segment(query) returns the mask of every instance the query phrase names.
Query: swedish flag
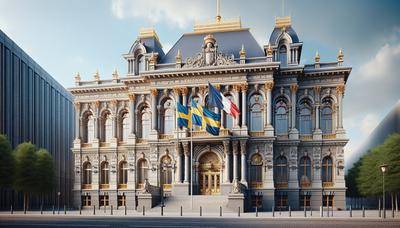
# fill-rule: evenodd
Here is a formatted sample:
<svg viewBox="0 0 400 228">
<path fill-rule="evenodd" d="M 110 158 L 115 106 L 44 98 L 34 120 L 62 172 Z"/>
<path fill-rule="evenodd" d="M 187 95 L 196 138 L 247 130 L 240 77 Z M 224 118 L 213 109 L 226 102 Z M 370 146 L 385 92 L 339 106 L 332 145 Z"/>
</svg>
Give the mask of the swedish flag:
<svg viewBox="0 0 400 228">
<path fill-rule="evenodd" d="M 183 127 L 190 128 L 192 127 L 192 120 L 190 110 L 187 106 L 184 106 L 178 102 L 177 103 L 177 113 L 178 123 L 177 123 L 179 127 Z"/>
<path fill-rule="evenodd" d="M 207 109 L 205 107 L 203 110 L 203 118 L 206 124 L 206 131 L 211 134 L 215 136 L 218 136 L 219 134 L 221 124 L 220 119 L 221 121 L 221 115 L 210 111 L 210 110 Z"/>
<path fill-rule="evenodd" d="M 195 102 L 197 101 L 192 100 L 191 104 L 191 109 L 192 121 L 193 125 L 197 125 L 203 127 L 201 128 L 205 128 L 206 125 L 204 120 L 203 119 L 203 108 L 199 105 Z"/>
</svg>

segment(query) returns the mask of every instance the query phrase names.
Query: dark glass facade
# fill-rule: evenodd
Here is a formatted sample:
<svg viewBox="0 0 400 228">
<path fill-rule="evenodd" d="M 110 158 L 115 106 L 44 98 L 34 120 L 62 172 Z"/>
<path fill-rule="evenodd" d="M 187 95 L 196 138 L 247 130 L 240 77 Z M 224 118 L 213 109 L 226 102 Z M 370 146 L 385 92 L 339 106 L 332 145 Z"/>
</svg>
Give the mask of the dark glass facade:
<svg viewBox="0 0 400 228">
<path fill-rule="evenodd" d="M 53 155 L 56 180 L 55 189 L 45 197 L 44 202 L 45 206 L 49 206 L 58 203 L 57 191 L 61 193 L 60 198 L 60 205 L 69 205 L 72 198 L 71 194 L 72 184 L 71 176 L 72 158 L 72 154 L 70 150 L 73 140 L 73 125 L 74 117 L 73 96 L 45 71 L 4 33 L 0 29 L 0 133 L 7 135 L 14 149 L 20 143 L 27 141 L 31 142 L 40 148 L 45 148 Z M 23 200 L 22 195 L 7 189 L 0 189 L 0 208 L 5 209 L 10 207 L 12 202 L 15 208 L 22 208 Z M 30 207 L 34 208 L 39 206 L 39 201 L 37 196 L 32 195 L 30 201 Z"/>
</svg>

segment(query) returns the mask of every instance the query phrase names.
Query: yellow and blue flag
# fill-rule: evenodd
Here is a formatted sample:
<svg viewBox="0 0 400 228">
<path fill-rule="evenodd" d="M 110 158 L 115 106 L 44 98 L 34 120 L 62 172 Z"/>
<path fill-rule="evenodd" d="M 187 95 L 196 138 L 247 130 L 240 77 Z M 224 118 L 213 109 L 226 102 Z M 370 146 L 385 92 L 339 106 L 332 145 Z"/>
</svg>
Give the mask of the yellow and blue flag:
<svg viewBox="0 0 400 228">
<path fill-rule="evenodd" d="M 192 127 L 192 120 L 190 110 L 187 106 L 184 106 L 178 102 L 177 103 L 177 113 L 178 123 L 177 123 L 179 127 L 183 127 L 190 128 Z"/>
<path fill-rule="evenodd" d="M 210 111 L 211 110 L 209 110 L 205 108 L 203 110 L 203 118 L 206 124 L 206 131 L 211 134 L 215 136 L 218 136 L 219 134 L 221 123 L 221 115 Z"/>
<path fill-rule="evenodd" d="M 192 123 L 193 125 L 202 126 L 200 127 L 205 128 L 205 121 L 203 119 L 203 108 L 199 105 L 193 100 L 192 99 L 191 106 Z"/>
</svg>

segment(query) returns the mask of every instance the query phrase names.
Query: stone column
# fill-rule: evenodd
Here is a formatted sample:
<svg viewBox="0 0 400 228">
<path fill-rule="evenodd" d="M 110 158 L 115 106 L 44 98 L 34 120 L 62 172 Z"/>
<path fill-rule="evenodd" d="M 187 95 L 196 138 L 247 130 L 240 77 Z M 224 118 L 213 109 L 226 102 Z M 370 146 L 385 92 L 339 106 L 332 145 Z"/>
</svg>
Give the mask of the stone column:
<svg viewBox="0 0 400 228">
<path fill-rule="evenodd" d="M 134 135 L 136 134 L 135 123 L 136 120 L 135 115 L 136 115 L 135 108 L 135 95 L 136 94 L 133 93 L 129 94 L 129 101 L 130 111 L 129 115 L 130 121 L 130 135 Z"/>
<path fill-rule="evenodd" d="M 248 85 L 246 84 L 242 84 L 241 88 L 242 94 L 242 122 L 241 127 L 243 128 L 247 128 L 246 123 L 247 125 L 247 120 L 246 116 L 247 112 L 247 95 Z"/>
<path fill-rule="evenodd" d="M 319 112 L 320 114 L 319 108 L 319 104 L 317 105 L 315 105 L 315 127 L 316 129 L 320 129 L 320 125 L 319 120 L 320 119 Z"/>
<path fill-rule="evenodd" d="M 188 89 L 187 87 L 183 87 L 182 89 L 181 87 L 182 100 L 182 104 L 185 106 L 187 106 L 187 99 Z"/>
<path fill-rule="evenodd" d="M 75 102 L 75 140 L 80 139 L 81 135 L 80 134 L 80 126 L 83 124 L 80 124 L 82 120 L 81 121 L 80 114 L 80 102 Z"/>
<path fill-rule="evenodd" d="M 176 182 L 178 183 L 182 183 L 181 172 L 182 174 L 182 166 L 181 162 L 182 158 L 182 152 L 180 147 L 180 143 L 177 143 L 176 146 L 177 162 L 177 169 Z"/>
<path fill-rule="evenodd" d="M 296 118 L 297 102 L 296 98 L 297 100 L 296 94 L 298 89 L 298 85 L 297 84 L 293 84 L 290 86 L 291 94 L 291 128 L 289 131 L 289 139 L 298 139 L 299 137 L 299 133 L 297 129 L 296 128 Z"/>
<path fill-rule="evenodd" d="M 274 84 L 273 82 L 268 82 L 265 84 L 266 94 L 267 103 L 266 118 L 266 124 L 267 126 L 271 126 L 271 122 L 272 108 L 271 110 L 272 104 L 272 97 L 271 95 Z"/>
<path fill-rule="evenodd" d="M 338 109 L 339 107 L 338 114 L 338 119 L 337 128 L 339 129 L 343 128 L 343 104 L 342 100 L 345 88 L 345 86 L 343 85 L 339 85 L 336 87 L 338 102 Z"/>
<path fill-rule="evenodd" d="M 94 116 L 93 115 L 94 121 L 94 139 L 97 140 L 95 139 L 99 140 L 99 111 L 100 102 L 98 101 L 96 101 L 94 105 L 96 107 L 95 110 L 96 110 Z"/>
<path fill-rule="evenodd" d="M 233 88 L 235 101 L 234 101 L 238 106 L 239 104 L 239 94 L 241 87 L 240 89 L 240 85 L 234 85 Z M 232 127 L 237 128 L 239 127 L 239 116 L 238 118 L 234 118 L 234 126 Z M 239 107 L 238 107 L 239 109 L 241 108 Z"/>
<path fill-rule="evenodd" d="M 230 156 L 231 152 L 229 147 L 230 143 L 229 141 L 223 141 L 224 153 L 225 157 L 225 161 L 224 178 L 224 183 L 231 183 L 230 179 Z"/>
<path fill-rule="evenodd" d="M 156 131 L 157 127 L 157 106 L 156 102 L 158 93 L 158 90 L 154 88 L 150 90 L 151 94 L 151 106 L 152 116 L 152 120 L 151 127 L 152 125 L 152 130 Z"/>
<path fill-rule="evenodd" d="M 241 157 L 241 182 L 246 185 L 247 185 L 247 167 L 246 150 L 246 146 L 247 142 L 246 140 L 242 140 L 240 141 Z"/>
<path fill-rule="evenodd" d="M 184 155 L 185 159 L 185 163 L 184 178 L 184 183 L 189 183 L 190 166 L 190 162 L 189 157 L 190 153 L 189 148 L 189 143 L 187 142 L 183 142 Z"/>
<path fill-rule="evenodd" d="M 238 141 L 234 141 L 232 142 L 233 158 L 233 180 L 238 179 Z"/>
</svg>

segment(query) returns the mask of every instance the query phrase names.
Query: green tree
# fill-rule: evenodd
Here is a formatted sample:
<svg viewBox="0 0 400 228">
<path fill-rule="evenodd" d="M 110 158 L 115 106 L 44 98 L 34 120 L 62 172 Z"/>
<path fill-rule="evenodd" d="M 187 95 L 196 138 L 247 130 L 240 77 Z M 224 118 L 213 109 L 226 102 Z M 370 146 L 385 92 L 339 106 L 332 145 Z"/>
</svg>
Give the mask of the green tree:
<svg viewBox="0 0 400 228">
<path fill-rule="evenodd" d="M 3 187 L 11 187 L 13 182 L 14 164 L 14 157 L 12 153 L 12 148 L 10 143 L 8 139 L 5 135 L 0 135 L 0 186 Z"/>
<path fill-rule="evenodd" d="M 35 174 L 36 172 L 36 187 L 35 192 L 41 195 L 43 201 L 43 194 L 50 192 L 53 189 L 54 185 L 54 168 L 52 158 L 49 152 L 45 149 L 41 149 L 36 152 Z"/>
<path fill-rule="evenodd" d="M 24 210 L 29 203 L 29 193 L 35 192 L 37 188 L 35 167 L 36 161 L 36 152 L 37 148 L 33 144 L 29 142 L 25 142 L 17 146 L 17 147 L 14 153 L 15 155 L 15 163 L 14 188 L 18 191 L 23 192 L 24 196 Z"/>
</svg>

